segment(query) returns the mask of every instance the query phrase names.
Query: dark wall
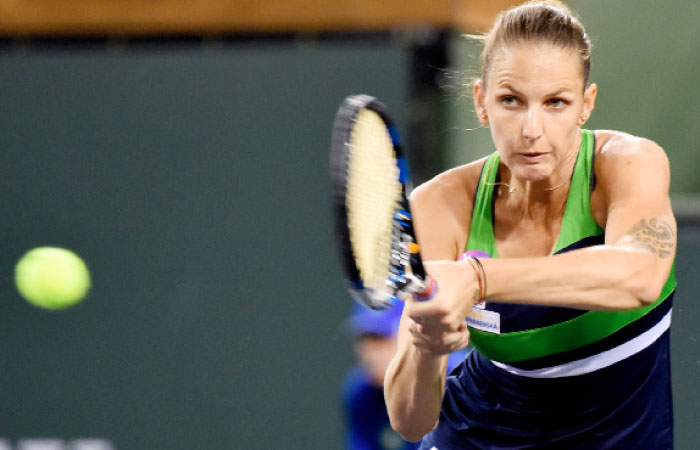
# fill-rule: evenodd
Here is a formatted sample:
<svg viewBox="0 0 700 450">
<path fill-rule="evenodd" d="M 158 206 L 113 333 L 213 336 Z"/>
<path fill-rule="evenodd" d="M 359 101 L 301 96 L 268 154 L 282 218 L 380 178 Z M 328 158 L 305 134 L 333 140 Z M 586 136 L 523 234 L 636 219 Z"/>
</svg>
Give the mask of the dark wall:
<svg viewBox="0 0 700 450">
<path fill-rule="evenodd" d="M 700 150 L 700 129 L 696 124 L 700 111 L 700 98 L 697 87 L 700 64 L 700 33 L 698 33 L 697 20 L 700 15 L 700 2 L 689 0 L 674 0 L 669 2 L 650 0 L 579 0 L 571 2 L 571 7 L 579 13 L 593 42 L 593 65 L 590 78 L 599 85 L 597 105 L 591 118 L 590 127 L 621 130 L 652 139 L 664 148 L 669 156 L 672 173 L 671 192 L 676 193 L 700 193 L 700 179 L 697 175 L 700 166 L 697 155 Z"/>
<path fill-rule="evenodd" d="M 0 436 L 13 443 L 23 437 L 102 437 L 121 449 L 335 448 L 342 438 L 337 388 L 351 357 L 348 343 L 338 327 L 350 308 L 332 241 L 327 160 L 332 118 L 342 97 L 358 92 L 378 95 L 398 113 L 405 100 L 406 53 L 401 46 L 386 37 L 359 40 L 301 41 L 292 40 L 168 43 L 22 43 L 5 45 L 0 54 L 0 204 L 3 210 L 0 298 Z M 29 306 L 18 296 L 12 280 L 14 263 L 25 251 L 44 244 L 73 248 L 91 267 L 94 287 L 87 301 L 72 310 L 52 313 Z"/>
</svg>

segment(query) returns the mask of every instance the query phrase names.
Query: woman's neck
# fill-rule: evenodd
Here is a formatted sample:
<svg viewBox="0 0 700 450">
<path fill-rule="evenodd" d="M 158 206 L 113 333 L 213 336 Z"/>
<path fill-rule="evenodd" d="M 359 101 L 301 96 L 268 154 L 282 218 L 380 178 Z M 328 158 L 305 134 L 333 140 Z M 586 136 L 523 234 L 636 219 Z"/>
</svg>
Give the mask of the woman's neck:
<svg viewBox="0 0 700 450">
<path fill-rule="evenodd" d="M 522 219 L 528 218 L 548 221 L 561 216 L 566 203 L 575 163 L 578 152 L 573 152 L 547 179 L 535 181 L 519 180 L 505 165 L 501 164 L 499 180 L 493 184 L 497 185 L 497 197 L 510 212 Z"/>
</svg>

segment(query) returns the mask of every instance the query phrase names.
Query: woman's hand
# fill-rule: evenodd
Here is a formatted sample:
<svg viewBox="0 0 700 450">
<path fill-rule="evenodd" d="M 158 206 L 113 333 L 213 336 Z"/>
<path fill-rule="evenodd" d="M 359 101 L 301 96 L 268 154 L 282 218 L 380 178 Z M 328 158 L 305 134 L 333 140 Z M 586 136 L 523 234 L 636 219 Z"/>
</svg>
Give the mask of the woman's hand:
<svg viewBox="0 0 700 450">
<path fill-rule="evenodd" d="M 469 341 L 469 332 L 466 325 L 466 318 L 473 306 L 480 296 L 478 280 L 475 272 L 469 262 L 434 261 L 425 263 L 426 272 L 436 281 L 437 291 L 431 299 L 426 301 L 419 301 L 415 299 L 407 299 L 406 304 L 406 313 L 412 320 L 408 328 L 411 335 L 412 344 L 421 352 L 432 355 L 444 355 L 466 347 Z"/>
<path fill-rule="evenodd" d="M 420 352 L 426 355 L 433 356 L 440 356 L 449 354 L 464 348 L 469 344 L 469 333 L 466 322 L 462 320 L 462 323 L 456 331 L 442 331 L 437 327 L 433 327 L 428 321 L 424 324 L 419 323 L 412 320 L 408 326 L 408 330 L 411 336 L 411 343 Z"/>
</svg>

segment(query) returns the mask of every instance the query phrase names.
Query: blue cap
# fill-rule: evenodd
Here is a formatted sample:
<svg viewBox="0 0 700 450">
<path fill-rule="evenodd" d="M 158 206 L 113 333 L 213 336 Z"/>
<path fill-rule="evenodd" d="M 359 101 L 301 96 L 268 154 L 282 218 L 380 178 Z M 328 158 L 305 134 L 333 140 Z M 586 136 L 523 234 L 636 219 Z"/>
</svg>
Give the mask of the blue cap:
<svg viewBox="0 0 700 450">
<path fill-rule="evenodd" d="M 354 336 L 365 334 L 370 334 L 389 337 L 393 336 L 397 333 L 404 304 L 401 300 L 395 300 L 389 309 L 383 310 L 373 310 L 360 304 L 356 304 L 348 321 L 348 326 L 350 333 Z"/>
</svg>

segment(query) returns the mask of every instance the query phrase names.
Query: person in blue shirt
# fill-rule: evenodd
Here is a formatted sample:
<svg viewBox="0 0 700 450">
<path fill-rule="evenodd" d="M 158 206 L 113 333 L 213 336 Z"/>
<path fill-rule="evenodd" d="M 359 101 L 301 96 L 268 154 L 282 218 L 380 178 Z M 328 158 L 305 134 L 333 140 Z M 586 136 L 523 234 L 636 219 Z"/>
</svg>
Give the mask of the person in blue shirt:
<svg viewBox="0 0 700 450">
<path fill-rule="evenodd" d="M 397 301 L 389 310 L 374 311 L 357 303 L 347 323 L 347 330 L 351 337 L 356 358 L 356 364 L 345 377 L 342 384 L 342 401 L 345 424 L 345 449 L 350 450 L 401 450 L 418 449 L 418 444 L 403 440 L 391 427 L 384 399 L 383 389 L 384 375 L 396 351 L 396 337 L 403 308 L 403 302 Z M 466 350 L 451 355 L 448 370 L 457 365 L 465 355 Z"/>
</svg>

